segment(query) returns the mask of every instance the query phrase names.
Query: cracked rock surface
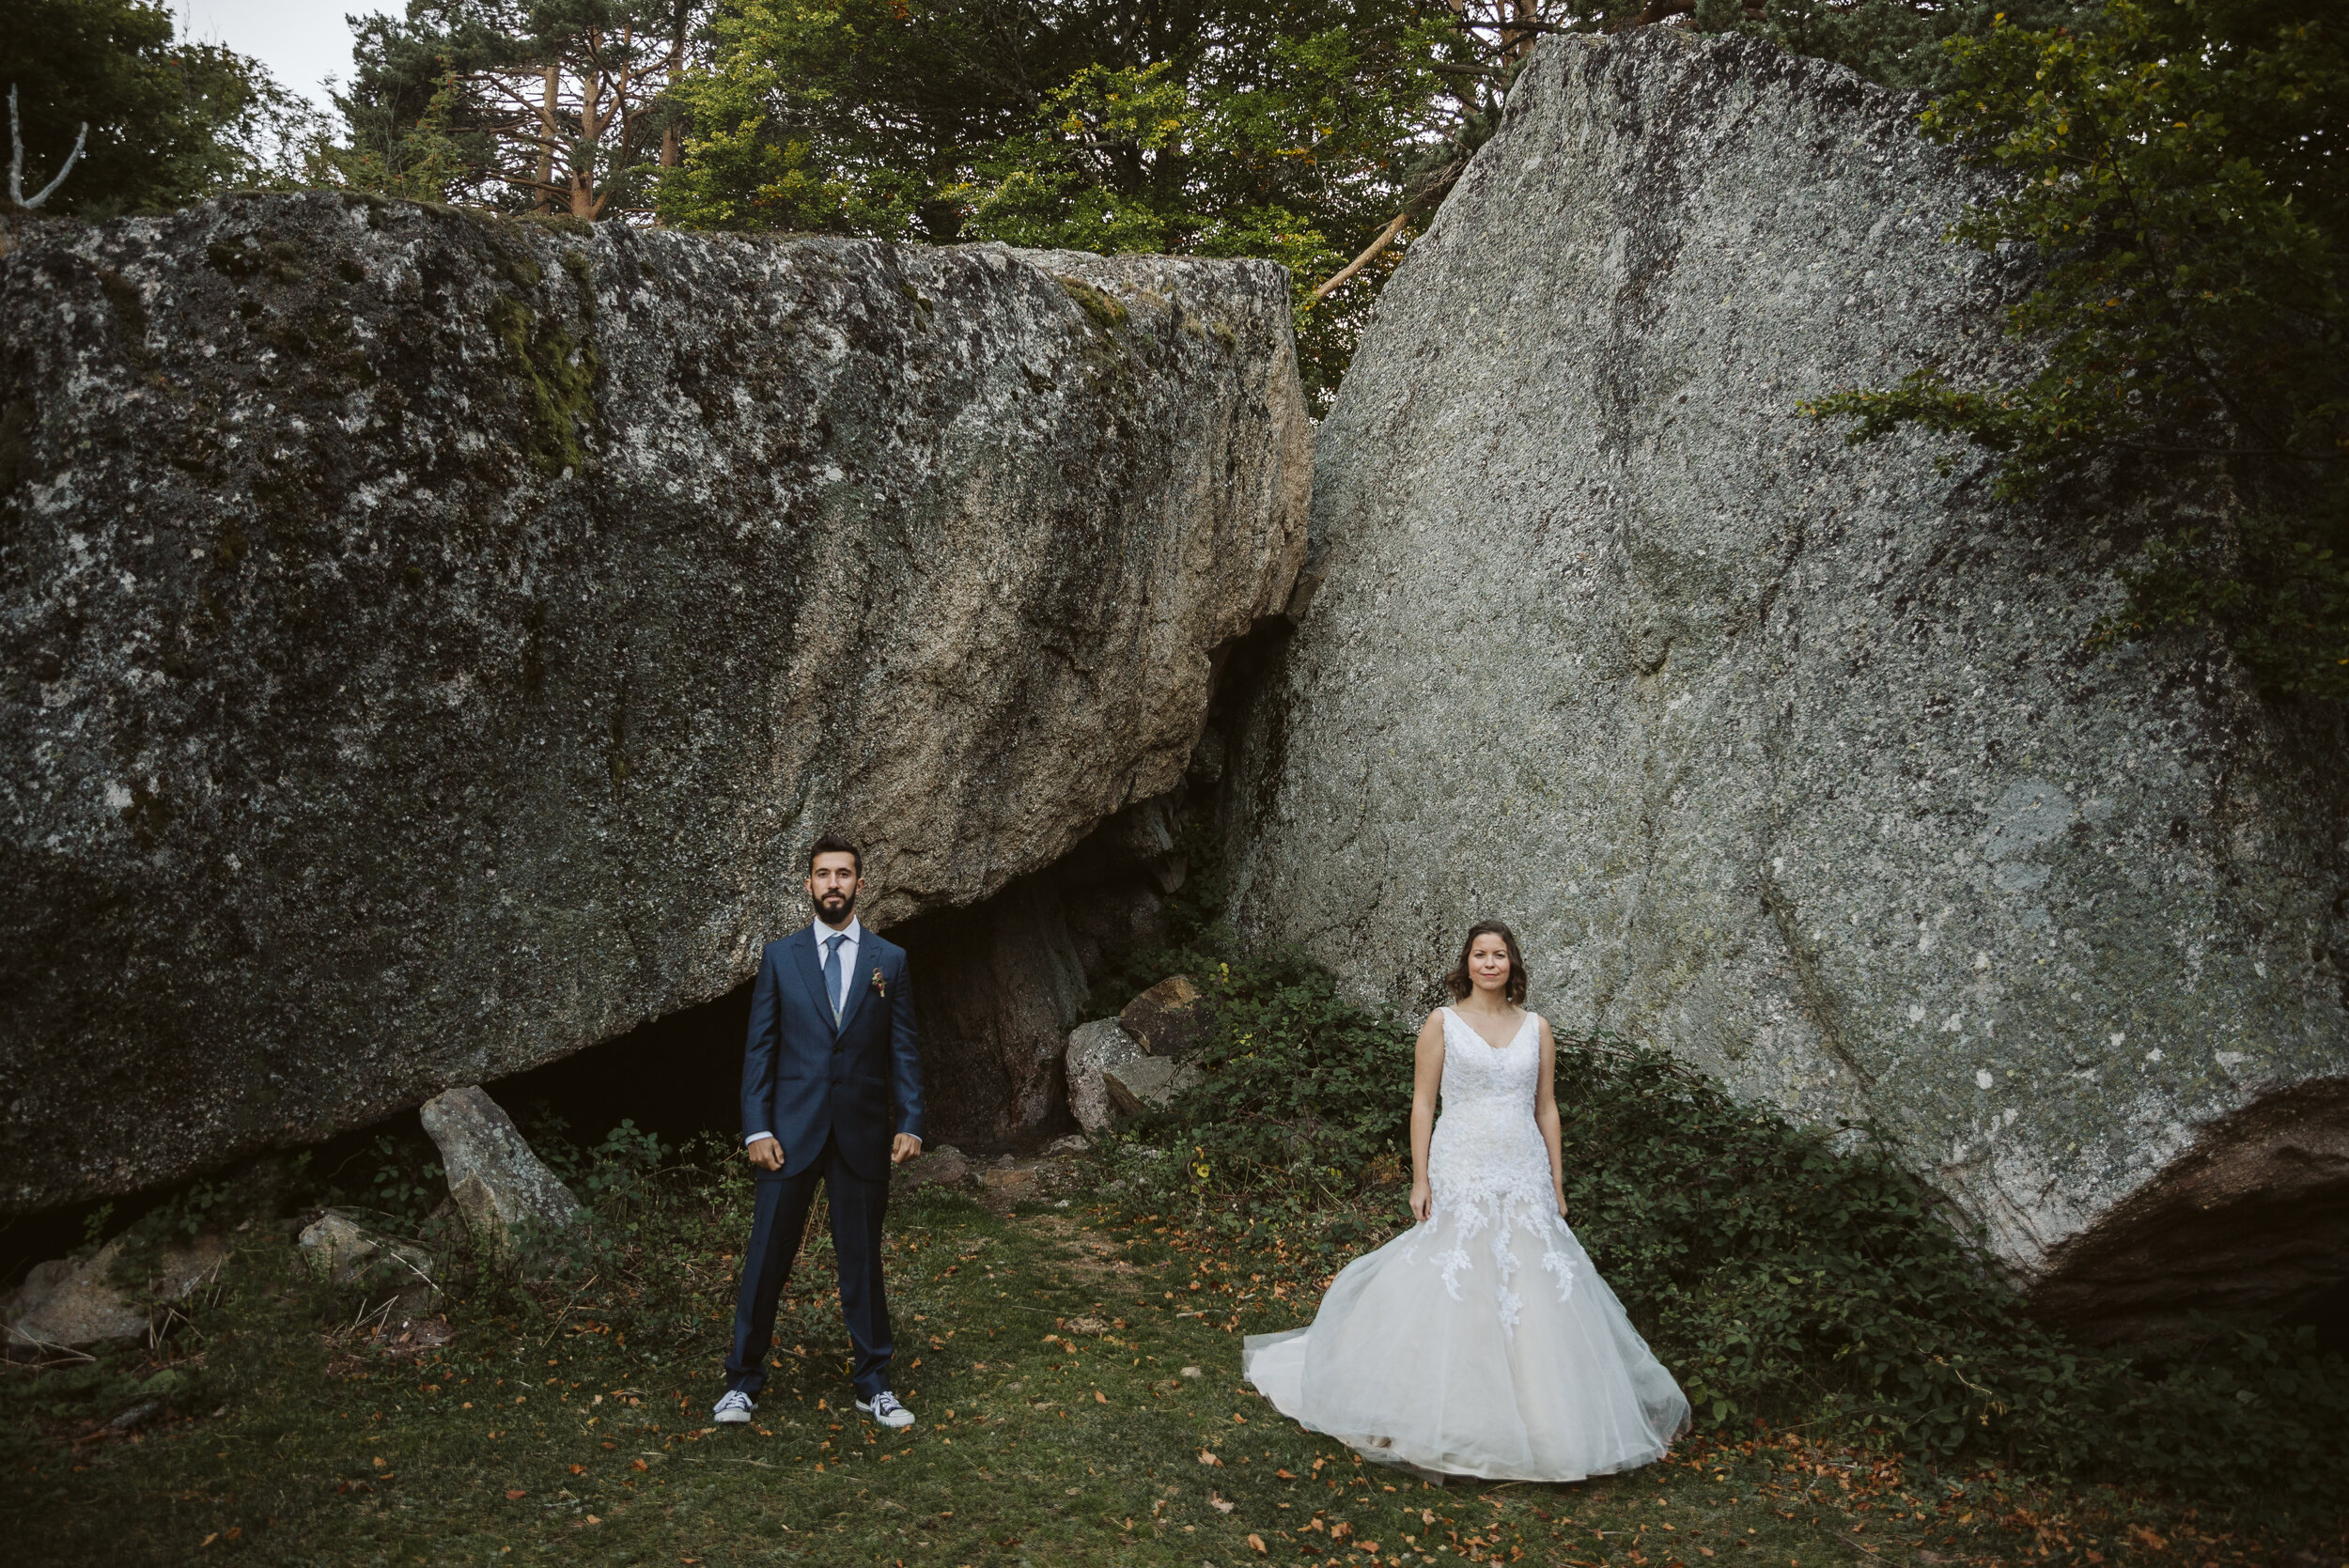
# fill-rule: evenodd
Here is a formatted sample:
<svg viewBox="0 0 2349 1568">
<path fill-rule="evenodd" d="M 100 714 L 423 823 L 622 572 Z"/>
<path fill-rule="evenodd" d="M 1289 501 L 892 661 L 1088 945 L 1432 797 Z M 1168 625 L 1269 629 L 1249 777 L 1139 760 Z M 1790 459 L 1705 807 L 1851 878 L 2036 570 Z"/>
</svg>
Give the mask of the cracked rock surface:
<svg viewBox="0 0 2349 1568">
<path fill-rule="evenodd" d="M 797 890 L 807 839 L 835 829 L 868 846 L 871 924 L 970 905 L 1051 862 L 1110 815 L 1174 786 L 1205 721 L 1214 651 L 1285 603 L 1303 546 L 1310 431 L 1295 372 L 1285 274 L 1268 263 L 696 237 L 608 225 L 514 224 L 399 203 L 320 195 L 232 197 L 162 218 L 13 224 L 0 241 L 0 1207 L 26 1209 L 164 1182 L 268 1145 L 302 1142 L 553 1058 L 730 989 L 803 914 Z"/>
<path fill-rule="evenodd" d="M 2147 525 L 2225 519 L 2223 497 L 2171 496 L 2158 514 L 2112 515 L 2092 495 L 2001 505 L 1972 453 L 1941 474 L 1924 439 L 1850 448 L 1796 401 L 1937 362 L 1963 383 L 2005 353 L 1999 311 L 2027 278 L 1940 238 L 1981 178 L 1915 133 L 1916 101 L 1755 42 L 1647 29 L 1610 40 L 1547 39 L 1510 97 L 1504 123 L 1388 288 L 1318 442 L 1306 612 L 1246 741 L 1235 905 L 1256 936 L 1299 940 L 1368 994 L 1426 1007 L 1473 919 L 1505 917 L 1526 945 L 1536 1006 L 1562 1026 L 1657 1039 L 1751 1098 L 1812 1121 L 1874 1117 L 1905 1160 L 1950 1191 L 2019 1274 L 2040 1278 L 2189 1147 L 2229 1172 L 2290 1168 L 2288 1148 L 2228 1163 L 2229 1112 L 2349 1069 L 2349 769 L 2338 721 L 2264 706 L 2219 647 L 2188 640 L 2092 648 L 2092 629 L 2123 598 L 2114 571 Z M 2229 1178 L 2242 1221 L 2227 1305 L 2306 1295 L 2310 1255 L 2341 1259 L 2347 1205 L 2263 1203 L 2257 1177 Z M 2131 1276 L 2066 1307 L 2087 1316 L 2126 1293 L 2135 1318 L 2203 1299 L 2195 1261 L 2133 1243 L 2094 1249 L 2099 1267 Z M 2346 1124 L 2314 1111 L 2243 1125 L 2333 1161 Z"/>
</svg>

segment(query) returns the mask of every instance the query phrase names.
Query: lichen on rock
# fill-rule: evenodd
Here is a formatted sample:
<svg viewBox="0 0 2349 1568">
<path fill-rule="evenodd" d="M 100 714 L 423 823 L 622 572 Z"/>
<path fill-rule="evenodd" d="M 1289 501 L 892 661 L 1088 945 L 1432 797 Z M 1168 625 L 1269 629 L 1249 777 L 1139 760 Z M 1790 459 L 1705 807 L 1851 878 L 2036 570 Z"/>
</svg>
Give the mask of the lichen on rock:
<svg viewBox="0 0 2349 1568">
<path fill-rule="evenodd" d="M 1302 551 L 1310 432 L 1296 378 L 1284 273 L 1266 263 L 725 238 L 521 223 L 351 195 L 230 197 L 163 217 L 17 225 L 0 264 L 0 871 L 11 892 L 0 920 L 0 1207 L 28 1208 L 171 1180 L 265 1146 L 301 1142 L 558 1056 L 732 988 L 764 942 L 801 922 L 800 856 L 817 831 L 845 831 L 868 847 L 877 926 L 972 905 L 1058 858 L 1106 818 L 1174 784 L 1203 725 L 1216 652 L 1284 604 Z M 1111 331 L 1070 283 L 1116 306 Z"/>
</svg>

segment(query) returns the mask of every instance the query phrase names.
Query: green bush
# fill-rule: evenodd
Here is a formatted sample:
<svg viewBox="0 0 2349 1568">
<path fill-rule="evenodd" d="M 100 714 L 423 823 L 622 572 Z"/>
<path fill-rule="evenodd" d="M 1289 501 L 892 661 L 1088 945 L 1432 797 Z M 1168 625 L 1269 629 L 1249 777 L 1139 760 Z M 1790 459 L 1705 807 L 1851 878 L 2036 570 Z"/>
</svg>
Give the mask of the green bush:
<svg viewBox="0 0 2349 1568">
<path fill-rule="evenodd" d="M 2035 1469 L 2151 1480 L 2203 1495 L 2268 1494 L 2310 1504 L 2349 1485 L 2349 1460 L 2325 1436 L 2349 1416 L 2349 1365 L 2313 1351 L 2310 1330 L 2281 1335 L 2257 1320 L 2204 1324 L 2191 1349 L 2157 1365 L 2079 1345 L 2039 1325 L 1925 1184 L 1898 1167 L 1859 1127 L 1801 1128 L 1738 1102 L 1663 1052 L 1610 1039 L 1560 1038 L 1556 1068 L 1571 1217 L 1600 1267 L 1681 1375 L 1704 1420 L 1723 1425 L 1744 1415 L 1829 1417 L 1919 1453 L 1999 1456 Z"/>
<path fill-rule="evenodd" d="M 1190 1178 L 1195 1187 L 1247 1190 L 1276 1184 L 1290 1200 L 1352 1193 L 1368 1169 L 1397 1170 L 1407 1155 L 1414 1029 L 1395 1015 L 1358 1007 L 1340 994 L 1332 975 L 1291 950 L 1278 950 L 1254 957 L 1222 956 L 1194 971 L 1215 1009 L 1212 1026 L 1194 1061 L 1204 1083 L 1173 1110 L 1172 1119 L 1192 1144 Z"/>
</svg>

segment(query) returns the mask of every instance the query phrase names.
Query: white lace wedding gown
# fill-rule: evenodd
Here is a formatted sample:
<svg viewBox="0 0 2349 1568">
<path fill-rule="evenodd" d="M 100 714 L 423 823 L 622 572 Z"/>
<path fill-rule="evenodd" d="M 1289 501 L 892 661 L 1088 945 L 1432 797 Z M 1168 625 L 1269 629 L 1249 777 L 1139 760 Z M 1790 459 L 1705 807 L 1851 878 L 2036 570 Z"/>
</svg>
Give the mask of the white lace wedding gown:
<svg viewBox="0 0 2349 1568">
<path fill-rule="evenodd" d="M 1481 1479 L 1562 1482 L 1632 1468 L 1658 1458 L 1689 1422 L 1689 1403 L 1671 1374 L 1658 1363 L 1555 1207 L 1547 1147 L 1534 1115 L 1540 1031 L 1531 1012 L 1506 1048 L 1495 1048 L 1446 1007 L 1440 1113 L 1430 1141 L 1431 1218 L 1338 1273 L 1310 1327 L 1246 1339 L 1244 1374 L 1283 1413 L 1377 1460 Z"/>
</svg>

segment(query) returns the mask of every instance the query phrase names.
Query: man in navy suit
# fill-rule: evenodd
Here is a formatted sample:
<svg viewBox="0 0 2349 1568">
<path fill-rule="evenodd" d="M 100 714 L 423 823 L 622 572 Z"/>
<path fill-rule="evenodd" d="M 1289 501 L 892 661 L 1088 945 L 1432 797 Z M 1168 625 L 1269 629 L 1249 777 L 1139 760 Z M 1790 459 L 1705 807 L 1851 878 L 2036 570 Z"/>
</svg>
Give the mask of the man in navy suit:
<svg viewBox="0 0 2349 1568">
<path fill-rule="evenodd" d="M 891 1167 L 919 1157 L 924 1122 L 918 1042 L 904 951 L 860 925 L 852 911 L 863 886 L 860 851 L 845 840 L 827 834 L 812 846 L 805 888 L 817 917 L 811 925 L 766 946 L 754 989 L 742 1076 L 741 1114 L 748 1157 L 757 1171 L 754 1220 L 740 1280 L 726 1390 L 713 1411 L 718 1422 L 747 1423 L 765 1378 L 778 1298 L 796 1255 L 817 1181 L 827 1186 L 843 1311 L 855 1354 L 853 1376 L 857 1407 L 888 1428 L 909 1428 L 915 1420 L 888 1388 L 892 1343 L 879 1252 Z"/>
</svg>

